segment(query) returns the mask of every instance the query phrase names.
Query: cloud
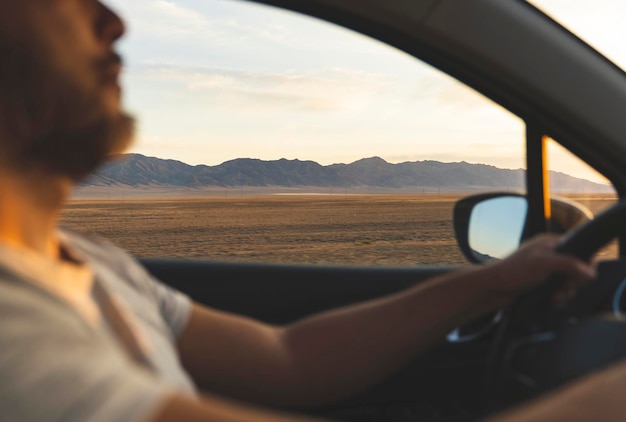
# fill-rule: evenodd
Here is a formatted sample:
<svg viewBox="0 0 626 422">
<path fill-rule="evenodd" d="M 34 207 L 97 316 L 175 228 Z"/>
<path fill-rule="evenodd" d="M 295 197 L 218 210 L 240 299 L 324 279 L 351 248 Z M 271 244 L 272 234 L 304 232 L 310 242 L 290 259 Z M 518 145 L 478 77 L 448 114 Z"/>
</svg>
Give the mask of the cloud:
<svg viewBox="0 0 626 422">
<path fill-rule="evenodd" d="M 202 27 L 208 23 L 208 21 L 203 15 L 188 8 L 183 7 L 170 1 L 162 0 L 158 0 L 147 3 L 144 2 L 144 7 L 152 7 L 162 15 L 168 17 L 170 21 L 179 22 L 198 27 Z"/>
<path fill-rule="evenodd" d="M 187 1 L 185 6 L 173 1 L 165 0 L 115 0 L 111 2 L 127 22 L 134 42 L 144 42 L 169 44 L 186 42 L 185 49 L 211 49 L 228 47 L 246 50 L 261 45 L 265 48 L 276 45 L 297 47 L 292 35 L 294 24 L 283 23 L 281 18 L 286 12 L 281 10 L 246 2 L 218 2 L 195 9 L 192 2 Z"/>
<path fill-rule="evenodd" d="M 178 40 L 200 32 L 209 37 L 213 31 L 213 26 L 210 20 L 202 14 L 181 6 L 173 2 L 165 0 L 135 0 L 131 1 L 118 2 L 117 8 L 129 27 L 132 33 L 142 38 L 147 38 L 153 41 L 164 40 Z"/>
<path fill-rule="evenodd" d="M 341 69 L 323 69 L 304 73 L 282 72 L 242 71 L 229 69 L 219 69 L 170 65 L 148 65 L 131 72 L 131 77 L 148 82 L 165 82 L 172 83 L 187 96 L 197 96 L 209 99 L 221 107 L 251 111 L 270 111 L 283 110 L 295 112 L 338 112 L 366 106 L 398 89 L 381 75 Z"/>
<path fill-rule="evenodd" d="M 477 112 L 482 109 L 495 107 L 496 103 L 469 87 L 455 79 L 439 71 L 433 69 L 422 67 L 416 65 L 416 69 L 422 70 L 412 81 L 411 92 L 411 97 L 414 102 L 428 102 L 437 108 L 454 108 L 463 113 L 471 111 Z"/>
</svg>

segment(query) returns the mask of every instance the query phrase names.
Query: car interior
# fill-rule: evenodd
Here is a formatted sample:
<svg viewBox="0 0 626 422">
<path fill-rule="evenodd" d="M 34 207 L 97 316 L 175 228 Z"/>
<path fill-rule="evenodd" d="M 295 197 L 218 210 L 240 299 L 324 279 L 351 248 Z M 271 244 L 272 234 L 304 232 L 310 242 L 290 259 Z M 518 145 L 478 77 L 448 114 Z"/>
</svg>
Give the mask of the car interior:
<svg viewBox="0 0 626 422">
<path fill-rule="evenodd" d="M 402 0 L 264 0 L 251 2 L 328 22 L 385 44 L 435 69 L 486 97 L 521 121 L 526 186 L 522 192 L 499 191 L 472 193 L 454 205 L 454 234 L 467 265 L 480 265 L 505 256 L 530 236 L 547 230 L 565 234 L 560 250 L 588 260 L 612 242 L 621 246 L 626 228 L 625 205 L 620 200 L 626 191 L 626 141 L 626 120 L 621 116 L 626 99 L 626 78 L 623 71 L 551 18 L 526 1 Z M 511 309 L 504 309 L 458 328 L 437 346 L 370 389 L 341 402 L 306 412 L 340 421 L 471 421 L 536 397 L 620 358 L 626 351 L 626 327 L 620 319 L 626 267 L 619 246 L 616 253 L 600 263 L 598 280 L 564 309 L 556 311 L 549 306 L 549 297 L 561 280 L 557 277 L 519 300 Z M 245 315 L 275 324 L 283 324 L 319 311 L 386 295 L 458 268 L 457 264 L 393 265 L 237 262 L 151 257 L 140 260 L 154 276 L 208 306 Z M 550 193 L 548 143 L 554 142 L 609 180 L 618 200 L 614 206 L 595 215 L 581 203 Z M 501 218 L 500 236 L 488 249 L 480 228 Z"/>
</svg>

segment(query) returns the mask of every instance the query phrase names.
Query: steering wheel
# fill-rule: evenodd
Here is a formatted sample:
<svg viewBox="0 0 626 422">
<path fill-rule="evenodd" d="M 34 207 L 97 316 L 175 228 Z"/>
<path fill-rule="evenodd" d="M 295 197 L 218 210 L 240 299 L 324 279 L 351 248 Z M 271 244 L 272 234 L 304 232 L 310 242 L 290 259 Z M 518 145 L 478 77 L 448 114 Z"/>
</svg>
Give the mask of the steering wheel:
<svg viewBox="0 0 626 422">
<path fill-rule="evenodd" d="M 598 300 L 616 289 L 614 271 L 599 271 L 597 279 L 580 289 L 574 299 L 561 309 L 554 309 L 551 299 L 563 281 L 562 277 L 555 275 L 535 289 L 522 296 L 505 312 L 495 335 L 488 361 L 485 382 L 485 396 L 487 409 L 496 410 L 536 396 L 587 373 L 604 367 L 618 359 L 626 356 L 626 322 L 598 315 Z M 613 239 L 626 232 L 626 199 L 621 201 L 565 235 L 557 247 L 557 251 L 588 261 L 603 247 Z M 617 282 L 623 280 L 626 275 L 626 261 L 621 261 L 618 267 Z"/>
</svg>

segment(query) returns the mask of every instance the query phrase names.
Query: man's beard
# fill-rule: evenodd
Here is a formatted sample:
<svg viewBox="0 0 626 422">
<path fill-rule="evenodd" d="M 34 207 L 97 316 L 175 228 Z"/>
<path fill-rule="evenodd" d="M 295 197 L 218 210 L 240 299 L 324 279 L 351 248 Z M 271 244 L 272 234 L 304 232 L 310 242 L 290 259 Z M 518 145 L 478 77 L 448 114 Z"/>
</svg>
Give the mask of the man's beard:
<svg viewBox="0 0 626 422">
<path fill-rule="evenodd" d="M 126 114 L 121 114 L 115 118 L 109 117 L 101 117 L 90 121 L 80 127 L 61 127 L 56 130 L 52 130 L 35 139 L 22 154 L 25 165 L 29 162 L 45 171 L 57 175 L 68 177 L 77 182 L 88 176 L 115 154 L 122 152 L 130 143 L 134 129 L 134 119 Z"/>
<path fill-rule="evenodd" d="M 79 71 L 72 75 L 57 68 L 51 56 L 38 50 L 35 54 L 15 46 L 7 46 L 0 42 L 0 163 L 18 171 L 35 171 L 56 176 L 68 177 L 77 182 L 85 178 L 113 154 L 123 152 L 131 142 L 134 132 L 134 120 L 130 115 L 120 112 L 113 114 L 105 108 L 103 97 L 104 84 L 92 83 L 91 90 Z M 116 61 L 118 57 L 111 57 L 83 71 L 96 75 L 105 74 L 107 62 Z"/>
</svg>

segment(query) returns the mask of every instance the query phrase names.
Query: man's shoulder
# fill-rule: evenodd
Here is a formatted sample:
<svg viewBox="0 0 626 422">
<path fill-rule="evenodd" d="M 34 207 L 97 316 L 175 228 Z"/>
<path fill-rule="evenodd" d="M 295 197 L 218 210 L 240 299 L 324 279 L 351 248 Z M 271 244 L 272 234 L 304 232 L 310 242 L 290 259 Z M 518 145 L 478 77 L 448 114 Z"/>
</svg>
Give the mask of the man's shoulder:
<svg viewBox="0 0 626 422">
<path fill-rule="evenodd" d="M 63 228 L 60 232 L 62 242 L 72 250 L 78 252 L 80 260 L 84 260 L 93 266 L 101 267 L 105 267 L 124 276 L 134 275 L 138 272 L 142 272 L 143 268 L 139 261 L 128 252 L 106 239 L 95 234 L 89 233 Z"/>
<path fill-rule="evenodd" d="M 127 296 L 131 293 L 128 288 L 141 295 L 155 296 L 155 283 L 157 282 L 136 258 L 126 251 L 115 245 L 111 242 L 96 235 L 63 229 L 63 239 L 72 248 L 79 252 L 89 265 L 93 267 L 97 276 L 110 287 L 118 291 L 124 291 Z"/>
</svg>

